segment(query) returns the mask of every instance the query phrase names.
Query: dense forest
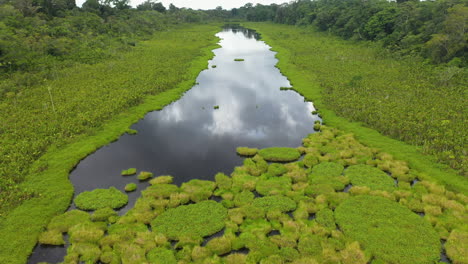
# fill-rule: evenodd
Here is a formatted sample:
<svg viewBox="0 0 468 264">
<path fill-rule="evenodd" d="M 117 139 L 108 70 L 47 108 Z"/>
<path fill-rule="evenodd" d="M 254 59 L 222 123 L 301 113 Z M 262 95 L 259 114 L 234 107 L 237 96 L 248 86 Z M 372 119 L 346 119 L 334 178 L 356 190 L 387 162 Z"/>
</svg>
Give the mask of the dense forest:
<svg viewBox="0 0 468 264">
<path fill-rule="evenodd" d="M 468 15 L 468 2 L 463 0 L 418 1 L 354 0 L 297 0 L 287 4 L 279 5 L 273 4 L 268 6 L 247 4 L 240 8 L 232 10 L 226 15 L 251 21 L 272 21 L 278 23 L 297 25 L 314 25 L 318 30 L 330 32 L 346 39 L 379 41 L 385 47 L 397 53 L 404 54 L 416 54 L 425 58 L 431 63 L 437 64 L 442 63 L 462 67 L 467 66 L 468 60 L 468 35 L 467 31 Z"/>
</svg>

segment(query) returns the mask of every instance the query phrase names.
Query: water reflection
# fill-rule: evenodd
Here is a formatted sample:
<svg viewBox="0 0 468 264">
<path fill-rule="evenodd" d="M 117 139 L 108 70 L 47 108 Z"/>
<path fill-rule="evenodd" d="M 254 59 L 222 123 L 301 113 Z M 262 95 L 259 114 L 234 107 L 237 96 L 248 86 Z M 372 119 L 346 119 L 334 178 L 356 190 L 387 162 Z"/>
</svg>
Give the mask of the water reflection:
<svg viewBox="0 0 468 264">
<path fill-rule="evenodd" d="M 120 177 L 120 171 L 131 167 L 153 172 L 157 175 L 173 175 L 177 184 L 193 179 L 212 179 L 217 172 L 231 173 L 235 166 L 242 164 L 242 159 L 236 155 L 235 149 L 239 146 L 260 147 L 281 146 L 298 147 L 303 137 L 312 132 L 312 126 L 317 117 L 310 114 L 314 109 L 312 104 L 304 101 L 303 97 L 292 91 L 280 91 L 280 87 L 290 87 L 289 82 L 275 66 L 277 62 L 275 55 L 266 44 L 258 40 L 258 34 L 253 31 L 238 28 L 226 29 L 216 35 L 221 38 L 220 44 L 222 47 L 214 51 L 215 57 L 209 64 L 209 69 L 202 71 L 196 80 L 199 84 L 186 93 L 182 98 L 161 110 L 149 113 L 131 128 L 138 130 L 138 135 L 124 135 L 117 141 L 100 149 L 79 163 L 70 176 L 77 194 L 89 190 L 114 186 L 122 191 L 127 183 L 136 182 L 139 187 L 137 191 L 129 194 L 129 205 L 122 209 L 121 213 L 126 212 L 134 203 L 148 183 L 139 181 L 134 177 Z M 42 249 L 38 247 L 29 263 L 49 260 L 39 257 Z M 243 58 L 243 62 L 235 62 L 235 58 Z"/>
</svg>

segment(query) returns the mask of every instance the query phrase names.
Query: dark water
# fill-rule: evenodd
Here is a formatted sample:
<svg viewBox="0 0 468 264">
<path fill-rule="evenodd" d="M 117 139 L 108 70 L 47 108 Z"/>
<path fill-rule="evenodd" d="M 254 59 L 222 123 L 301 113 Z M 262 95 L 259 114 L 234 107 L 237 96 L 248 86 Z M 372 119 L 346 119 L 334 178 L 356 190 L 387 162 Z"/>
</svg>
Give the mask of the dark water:
<svg viewBox="0 0 468 264">
<path fill-rule="evenodd" d="M 231 173 L 234 167 L 242 164 L 242 158 L 236 155 L 236 147 L 240 146 L 259 147 L 257 148 L 276 146 L 296 147 L 301 145 L 301 139 L 308 134 L 313 132 L 312 125 L 318 117 L 310 114 L 315 109 L 310 102 L 305 102 L 303 97 L 293 91 L 281 91 L 279 87 L 289 87 L 290 83 L 275 66 L 277 62 L 275 55 L 264 42 L 257 40 L 258 36 L 254 31 L 238 28 L 229 28 L 219 33 L 221 48 L 214 50 L 215 56 L 209 63 L 209 68 L 199 74 L 196 85 L 179 100 L 161 110 L 149 113 L 131 128 L 139 132 L 135 135 L 124 135 L 117 141 L 102 148 L 79 163 L 75 170 L 71 173 L 70 178 L 75 187 L 76 194 L 89 190 L 114 186 L 122 191 L 126 184 L 133 182 L 138 184 L 138 190 L 129 194 L 129 204 L 120 211 L 125 213 L 134 203 L 148 183 L 138 181 L 136 176 L 124 177 L 119 175 L 122 170 L 132 167 L 159 175 L 172 175 L 177 184 L 193 179 L 201 179 L 212 180 L 217 172 Z M 42 261 L 61 262 L 65 253 L 64 248 L 45 248 L 38 246 L 30 259 L 29 263 L 36 263 Z M 234 61 L 237 57 L 246 60 L 241 62 Z"/>
</svg>

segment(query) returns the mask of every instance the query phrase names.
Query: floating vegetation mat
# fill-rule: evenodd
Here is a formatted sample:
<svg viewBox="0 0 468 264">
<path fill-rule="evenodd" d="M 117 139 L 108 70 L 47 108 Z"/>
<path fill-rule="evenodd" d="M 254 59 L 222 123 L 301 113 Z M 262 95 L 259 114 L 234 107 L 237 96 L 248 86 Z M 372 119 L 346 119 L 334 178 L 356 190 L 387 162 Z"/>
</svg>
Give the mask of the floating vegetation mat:
<svg viewBox="0 0 468 264">
<path fill-rule="evenodd" d="M 449 191 L 434 182 L 430 177 L 412 169 L 405 161 L 396 160 L 390 155 L 362 145 L 350 134 L 323 126 L 320 133 L 314 133 L 303 139 L 303 146 L 296 149 L 274 148 L 259 150 L 244 148 L 236 150 L 241 154 L 254 156 L 244 160 L 243 166 L 236 167 L 230 176 L 220 173 L 215 176 L 215 181 L 192 180 L 179 186 L 172 184 L 172 176 L 159 176 L 150 180 L 150 186 L 142 192 L 134 207 L 123 216 L 119 216 L 111 207 L 116 207 L 123 201 L 115 189 L 106 192 L 119 197 L 116 205 L 108 202 L 109 195 L 88 194 L 94 203 L 83 207 L 87 209 L 97 208 L 92 214 L 75 209 L 52 219 L 44 233 L 39 238 L 40 244 L 65 245 L 64 233 L 68 233 L 69 243 L 64 263 L 287 263 L 338 263 L 349 264 L 372 263 L 406 263 L 410 264 L 437 263 L 443 251 L 455 263 L 467 263 L 468 231 L 467 196 Z M 265 160 L 275 160 L 283 163 L 269 163 Z"/>
</svg>

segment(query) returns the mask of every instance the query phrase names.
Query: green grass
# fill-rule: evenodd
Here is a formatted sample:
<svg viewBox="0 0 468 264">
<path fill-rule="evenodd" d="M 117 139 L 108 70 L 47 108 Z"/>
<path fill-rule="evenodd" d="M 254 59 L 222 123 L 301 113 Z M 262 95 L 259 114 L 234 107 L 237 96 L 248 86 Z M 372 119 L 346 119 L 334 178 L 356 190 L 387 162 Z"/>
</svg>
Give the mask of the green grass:
<svg viewBox="0 0 468 264">
<path fill-rule="evenodd" d="M 241 58 L 237 58 L 235 59 L 234 60 L 234 61 L 239 62 L 245 61 L 246 60 Z"/>
<path fill-rule="evenodd" d="M 3 159 L 2 168 L 28 168 L 23 183 L 15 184 L 16 188 L 1 192 L 0 245 L 0 263 L 24 263 L 31 252 L 43 227 L 49 222 L 52 217 L 66 210 L 72 200 L 73 188 L 67 177 L 70 171 L 81 159 L 117 138 L 149 111 L 157 110 L 177 99 L 188 89 L 192 87 L 193 81 L 202 69 L 207 68 L 207 62 L 212 56 L 211 50 L 217 47 L 214 35 L 220 28 L 211 25 L 185 26 L 166 32 L 155 33 L 154 39 L 143 43 L 127 54 L 121 54 L 123 59 L 65 70 L 61 77 L 50 84 L 60 119 L 53 112 L 43 111 L 32 116 L 31 109 L 43 109 L 44 87 L 38 87 L 24 92 L 19 102 L 27 107 L 16 107 L 28 112 L 15 117 L 11 116 L 9 111 L 3 111 L 5 107 L 9 109 L 13 107 L 14 102 L 2 103 L 1 117 L 11 129 L 20 124 L 26 124 L 15 133 L 22 133 L 23 141 L 14 140 L 10 137 L 18 134 L 3 133 L 1 139 L 3 150 L 13 153 L 11 149 L 26 149 L 15 162 L 11 159 Z M 42 122 L 31 122 L 30 118 L 36 118 Z M 83 118 L 79 123 L 76 118 Z M 111 103 L 108 98 L 114 98 Z"/>
<path fill-rule="evenodd" d="M 239 146 L 236 150 L 237 154 L 241 155 L 242 156 L 253 156 L 257 154 L 258 150 L 257 148 L 240 147 Z"/>
<path fill-rule="evenodd" d="M 74 202 L 77 208 L 84 210 L 95 210 L 108 207 L 115 209 L 121 208 L 128 203 L 128 196 L 120 191 L 113 187 L 108 188 L 110 189 L 97 189 L 90 191 L 86 191 L 79 194 L 75 197 Z"/>
<path fill-rule="evenodd" d="M 144 171 L 142 171 L 142 173 L 141 171 L 137 177 L 140 181 L 145 181 L 151 179 L 153 177 L 153 173 Z"/>
<path fill-rule="evenodd" d="M 277 51 L 278 65 L 283 74 L 288 77 L 296 91 L 312 102 L 328 125 L 352 133 L 365 145 L 384 150 L 398 159 L 407 161 L 411 167 L 428 175 L 451 190 L 468 194 L 468 179 L 463 177 L 445 165 L 438 163 L 437 159 L 450 163 L 450 159 L 440 157 L 448 150 L 457 151 L 455 159 L 463 159 L 460 148 L 465 137 L 463 127 L 466 123 L 462 118 L 466 109 L 457 109 L 465 105 L 459 101 L 466 97 L 461 92 L 460 85 L 456 86 L 447 94 L 447 89 L 441 89 L 433 78 L 441 75 L 412 62 L 383 57 L 378 55 L 379 50 L 362 43 L 360 44 L 342 40 L 323 33 L 317 33 L 313 29 L 266 23 L 244 23 L 247 27 L 255 29 L 262 34 L 262 38 Z M 414 144 L 426 144 L 425 148 L 410 145 L 383 135 L 367 126 L 372 126 L 381 132 Z M 349 88 L 348 83 L 357 75 L 363 76 L 355 88 Z M 359 117 L 344 112 L 343 108 L 353 112 L 362 111 Z M 424 153 L 440 153 L 439 157 L 421 154 Z M 465 167 L 460 160 L 456 168 Z M 349 96 L 345 92 L 356 92 L 360 92 Z M 337 98 L 344 100 L 339 106 Z M 349 106 L 353 103 L 366 105 Z M 349 119 L 359 121 L 350 123 Z M 449 115 L 440 115 L 449 111 Z M 449 122 L 440 119 L 448 118 Z M 417 101 L 407 102 L 413 99 Z"/>
<path fill-rule="evenodd" d="M 356 240 L 360 243 L 374 255 L 377 260 L 393 263 L 411 264 L 424 263 L 433 263 L 439 260 L 441 247 L 438 236 L 430 224 L 407 208 L 381 197 L 363 196 L 358 196 L 344 202 L 336 209 L 335 214 L 336 220 L 344 234 Z"/>
<path fill-rule="evenodd" d="M 131 183 L 127 184 L 124 188 L 124 190 L 127 192 L 132 192 L 136 190 L 137 189 L 137 185 L 134 183 Z"/>
<path fill-rule="evenodd" d="M 123 170 L 121 173 L 122 176 L 130 176 L 136 174 L 137 170 L 136 168 L 130 168 L 126 170 Z"/>
<path fill-rule="evenodd" d="M 393 179 L 384 172 L 374 167 L 368 165 L 364 165 L 360 164 L 362 165 L 357 165 L 351 166 L 346 170 L 345 175 L 350 179 L 352 186 L 366 186 L 372 189 L 388 191 L 394 190 L 395 184 Z"/>
<path fill-rule="evenodd" d="M 155 232 L 164 234 L 171 239 L 178 240 L 185 236 L 196 237 L 203 237 L 211 235 L 221 230 L 224 226 L 224 221 L 227 216 L 227 210 L 220 204 L 213 201 L 203 201 L 195 204 L 180 206 L 174 209 L 169 209 L 151 222 L 152 227 Z"/>
<path fill-rule="evenodd" d="M 267 148 L 259 150 L 258 154 L 264 159 L 268 161 L 276 161 L 285 162 L 294 161 L 300 158 L 301 154 L 300 153 L 297 149 L 292 148 L 280 147 L 270 147 L 272 148 Z"/>
</svg>

